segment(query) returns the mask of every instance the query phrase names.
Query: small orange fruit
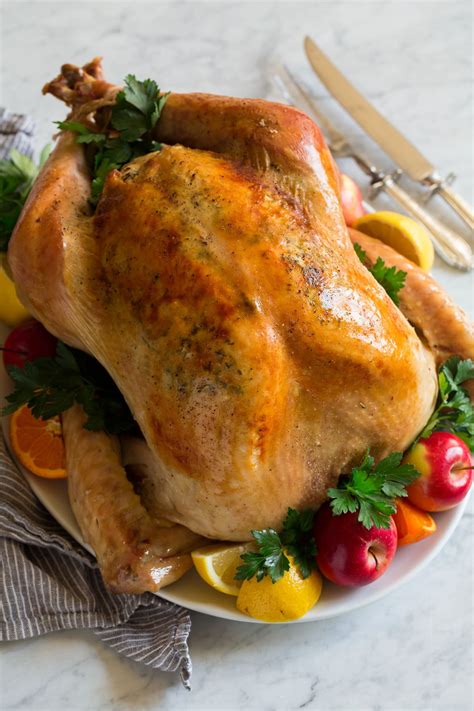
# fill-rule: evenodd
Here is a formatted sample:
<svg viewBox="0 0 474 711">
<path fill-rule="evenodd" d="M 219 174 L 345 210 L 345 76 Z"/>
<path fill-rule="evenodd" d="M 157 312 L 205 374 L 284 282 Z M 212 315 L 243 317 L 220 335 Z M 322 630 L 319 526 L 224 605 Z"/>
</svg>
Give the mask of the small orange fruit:
<svg viewBox="0 0 474 711">
<path fill-rule="evenodd" d="M 397 529 L 398 537 L 398 546 L 401 546 L 414 543 L 423 539 L 435 532 L 437 527 L 436 523 L 429 513 L 421 510 L 409 501 L 399 498 L 396 501 L 397 509 L 393 517 Z"/>
<path fill-rule="evenodd" d="M 13 414 L 10 421 L 10 435 L 12 447 L 19 461 L 31 472 L 41 477 L 54 479 L 66 477 L 65 460 L 65 450 L 62 432 L 61 419 L 57 416 L 44 420 L 35 418 L 28 406 L 24 405 Z"/>
</svg>

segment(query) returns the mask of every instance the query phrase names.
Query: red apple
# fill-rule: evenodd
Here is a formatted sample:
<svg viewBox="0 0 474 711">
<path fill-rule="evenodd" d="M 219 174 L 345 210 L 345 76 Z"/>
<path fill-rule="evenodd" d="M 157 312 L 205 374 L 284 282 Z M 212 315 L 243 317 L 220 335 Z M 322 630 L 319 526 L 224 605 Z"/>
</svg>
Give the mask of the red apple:
<svg viewBox="0 0 474 711">
<path fill-rule="evenodd" d="M 413 464 L 420 473 L 420 477 L 413 482 L 407 489 L 408 497 L 410 501 L 423 510 L 432 512 L 443 511 L 455 507 L 467 495 L 472 483 L 472 457 L 468 447 L 458 436 L 445 432 L 435 432 L 425 439 L 421 439 L 412 447 L 404 458 L 404 462 Z"/>
<path fill-rule="evenodd" d="M 364 215 L 365 211 L 362 202 L 362 194 L 357 184 L 347 175 L 341 172 L 340 177 L 340 195 L 344 218 L 347 225 L 352 226 L 356 220 Z"/>
<path fill-rule="evenodd" d="M 390 527 L 386 529 L 374 527 L 367 529 L 358 520 L 358 512 L 334 516 L 329 504 L 324 504 L 316 514 L 314 534 L 318 552 L 316 558 L 319 569 L 324 576 L 336 584 L 346 586 L 360 586 L 373 582 L 383 574 L 394 557 L 397 547 L 397 531 L 394 521 L 390 518 Z"/>
<path fill-rule="evenodd" d="M 22 368 L 27 361 L 33 361 L 40 357 L 54 357 L 56 353 L 57 343 L 57 339 L 47 331 L 41 323 L 35 320 L 31 319 L 13 329 L 7 337 L 4 344 L 3 351 L 3 358 L 5 367 L 12 366 L 16 366 Z"/>
</svg>

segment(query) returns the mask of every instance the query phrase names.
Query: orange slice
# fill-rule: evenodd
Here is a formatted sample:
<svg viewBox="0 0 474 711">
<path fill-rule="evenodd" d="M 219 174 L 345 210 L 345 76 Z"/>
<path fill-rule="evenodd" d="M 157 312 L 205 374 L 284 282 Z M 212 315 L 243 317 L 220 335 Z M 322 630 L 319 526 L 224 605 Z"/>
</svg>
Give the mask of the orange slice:
<svg viewBox="0 0 474 711">
<path fill-rule="evenodd" d="M 24 405 L 12 415 L 10 422 L 10 435 L 12 447 L 19 461 L 31 472 L 41 477 L 54 479 L 66 477 L 65 462 L 65 449 L 62 434 L 62 427 L 60 417 L 56 416 L 47 420 L 38 419 L 33 416 L 29 407 Z"/>
<path fill-rule="evenodd" d="M 427 537 L 436 531 L 436 523 L 432 517 L 427 512 L 423 511 L 408 501 L 399 498 L 396 501 L 397 509 L 393 517 L 397 529 L 398 537 L 398 545 L 401 546 L 417 542 Z"/>
</svg>

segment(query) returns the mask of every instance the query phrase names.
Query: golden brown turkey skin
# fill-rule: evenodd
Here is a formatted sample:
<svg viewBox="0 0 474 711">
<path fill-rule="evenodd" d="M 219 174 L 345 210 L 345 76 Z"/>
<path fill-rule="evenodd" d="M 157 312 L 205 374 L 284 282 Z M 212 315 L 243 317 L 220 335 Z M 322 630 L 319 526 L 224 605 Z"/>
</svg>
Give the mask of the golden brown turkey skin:
<svg viewBox="0 0 474 711">
<path fill-rule="evenodd" d="M 248 537 L 250 529 L 279 524 L 288 506 L 319 505 L 342 470 L 359 459 L 368 446 L 377 455 L 405 448 L 424 423 L 436 397 L 432 361 L 411 327 L 357 259 L 342 223 L 333 241 L 279 188 L 252 169 L 211 153 L 175 146 L 138 160 L 110 178 L 95 217 L 95 235 L 101 254 L 101 288 L 106 306 L 105 324 L 120 322 L 123 334 L 112 364 L 112 374 L 127 397 L 149 443 L 161 463 L 157 473 L 163 514 L 209 536 L 237 539 Z M 324 213 L 317 216 L 317 225 L 324 221 Z"/>
<path fill-rule="evenodd" d="M 149 516 L 125 475 L 120 459 L 120 446 L 117 437 L 110 437 L 102 432 L 90 432 L 83 427 L 86 418 L 81 407 L 76 405 L 62 415 L 63 434 L 65 439 L 68 491 L 71 505 L 86 542 L 91 545 L 96 555 L 104 580 L 113 591 L 124 593 L 140 593 L 146 590 L 155 592 L 178 579 L 193 566 L 189 552 L 203 540 L 181 526 L 161 527 Z"/>
<path fill-rule="evenodd" d="M 474 324 L 470 322 L 463 310 L 455 304 L 433 277 L 388 246 L 377 240 L 350 228 L 349 232 L 352 242 L 360 244 L 366 253 L 370 264 L 374 264 L 379 256 L 388 264 L 404 271 L 407 275 L 404 287 L 399 293 L 400 309 L 407 319 L 415 328 L 418 335 L 434 354 L 437 366 L 452 356 L 457 355 L 465 359 L 469 358 L 474 360 Z"/>
<path fill-rule="evenodd" d="M 36 185 L 10 244 L 9 263 L 22 295 L 37 317 L 60 337 L 91 352 L 104 364 L 123 392 L 150 446 L 156 465 L 153 510 L 210 538 L 248 540 L 251 528 L 280 527 L 288 507 L 318 506 L 340 473 L 359 460 L 369 447 L 376 457 L 406 447 L 426 422 L 437 397 L 433 357 L 410 325 L 356 257 L 340 212 L 332 161 L 316 126 L 300 111 L 266 102 L 199 95 L 170 96 L 158 137 L 180 145 L 169 145 L 110 174 L 94 217 L 87 203 L 88 182 L 82 149 L 69 135 L 64 135 Z"/>
</svg>

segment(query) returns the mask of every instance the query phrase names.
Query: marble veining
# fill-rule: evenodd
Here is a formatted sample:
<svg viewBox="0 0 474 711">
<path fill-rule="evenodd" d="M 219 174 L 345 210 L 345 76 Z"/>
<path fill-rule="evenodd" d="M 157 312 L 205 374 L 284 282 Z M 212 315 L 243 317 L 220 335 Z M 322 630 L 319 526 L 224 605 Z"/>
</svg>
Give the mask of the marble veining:
<svg viewBox="0 0 474 711">
<path fill-rule="evenodd" d="M 307 83 L 330 116 L 369 157 L 388 170 L 392 164 L 333 101 L 309 71 L 302 50 L 302 37 L 308 32 L 381 110 L 393 117 L 444 174 L 454 169 L 458 175 L 457 188 L 466 198 L 473 199 L 470 133 L 472 114 L 470 27 L 472 22 L 470 4 L 466 0 L 282 2 L 63 2 L 3 2 L 1 6 L 2 78 L 0 103 L 10 109 L 31 113 L 38 119 L 38 146 L 50 140 L 53 119 L 62 119 L 65 110 L 51 97 L 41 98 L 40 88 L 65 61 L 81 63 L 102 53 L 108 77 L 117 82 L 128 72 L 156 78 L 164 88 L 279 98 L 270 87 L 266 73 L 273 58 L 284 58 Z M 469 711 L 473 704 L 471 679 L 473 638 L 472 503 L 454 535 L 434 562 L 407 584 L 379 602 L 346 616 L 313 624 L 276 627 L 234 623 L 194 614 L 190 644 L 194 664 L 193 691 L 185 692 L 176 676 L 156 673 L 119 658 L 87 632 L 67 632 L 3 646 L 0 667 L 1 711 L 120 711 L 139 710 L 208 711 L 314 709 L 322 711 Z M 472 277 L 455 272 L 436 260 L 435 274 L 460 304 L 472 312 Z M 462 232 L 462 224 L 437 200 L 433 210 Z M 343 167 L 366 187 L 365 177 L 346 160 Z M 378 208 L 394 208 L 383 195 L 374 202 Z M 402 184 L 417 192 L 405 178 Z"/>
</svg>

